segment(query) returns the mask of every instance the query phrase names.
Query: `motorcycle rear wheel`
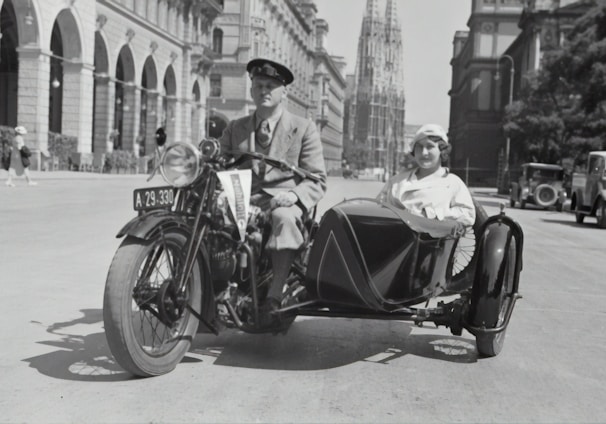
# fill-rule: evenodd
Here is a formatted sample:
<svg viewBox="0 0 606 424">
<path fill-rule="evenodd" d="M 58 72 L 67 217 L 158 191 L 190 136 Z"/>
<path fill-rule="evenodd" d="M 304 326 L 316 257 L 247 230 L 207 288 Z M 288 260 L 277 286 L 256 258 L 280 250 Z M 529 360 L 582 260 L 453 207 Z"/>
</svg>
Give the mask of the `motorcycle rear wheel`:
<svg viewBox="0 0 606 424">
<path fill-rule="evenodd" d="M 108 273 L 105 290 L 103 311 L 106 336 L 111 352 L 119 365 L 132 374 L 144 377 L 160 375 L 172 371 L 187 353 L 198 326 L 198 321 L 185 306 L 188 302 L 194 310 L 200 312 L 202 303 L 202 270 L 199 259 L 195 263 L 183 296 L 175 291 L 174 285 L 178 278 L 176 270 L 183 266 L 183 254 L 186 250 L 186 236 L 176 231 L 166 230 L 163 236 L 159 235 L 151 240 L 143 240 L 129 236 L 122 242 L 113 259 Z"/>
<path fill-rule="evenodd" d="M 502 326 L 505 322 L 506 318 L 506 313 L 513 299 L 513 295 L 515 274 L 516 253 L 515 240 L 512 239 L 508 252 L 503 259 L 503 267 L 502 288 L 497 300 L 493 301 L 485 300 L 498 309 L 497 319 L 494 323 L 486 323 L 488 328 L 494 328 Z M 492 333 L 478 334 L 476 337 L 476 345 L 479 355 L 483 357 L 494 357 L 500 353 L 504 344 L 506 329 L 497 333 Z"/>
</svg>

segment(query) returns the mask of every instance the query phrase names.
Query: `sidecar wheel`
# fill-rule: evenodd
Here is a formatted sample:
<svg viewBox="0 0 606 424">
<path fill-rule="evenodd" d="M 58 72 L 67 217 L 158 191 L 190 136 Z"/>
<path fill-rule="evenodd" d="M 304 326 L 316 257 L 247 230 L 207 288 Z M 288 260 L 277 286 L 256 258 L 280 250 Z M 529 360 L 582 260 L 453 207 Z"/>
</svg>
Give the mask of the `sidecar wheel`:
<svg viewBox="0 0 606 424">
<path fill-rule="evenodd" d="M 108 273 L 105 290 L 103 311 L 106 336 L 111 352 L 119 365 L 132 374 L 145 377 L 164 374 L 174 369 L 187 352 L 198 327 L 198 320 L 185 308 L 188 302 L 196 311 L 201 312 L 203 294 L 202 278 L 204 274 L 200 258 L 195 263 L 184 294 L 178 293 L 174 288 L 179 269 L 183 266 L 184 254 L 186 250 L 186 236 L 178 232 L 166 230 L 163 238 L 159 236 L 151 240 L 143 240 L 130 236 L 125 239 L 116 252 Z"/>
<path fill-rule="evenodd" d="M 500 327 L 506 322 L 506 314 L 513 299 L 515 279 L 515 266 L 517 258 L 515 240 L 513 236 L 506 254 L 499 259 L 495 257 L 499 255 L 499 251 L 491 258 L 487 258 L 487 267 L 495 267 L 493 276 L 495 280 L 481 282 L 484 287 L 474 287 L 472 296 L 472 300 L 471 317 L 472 325 L 489 329 Z M 494 357 L 500 353 L 504 344 L 506 329 L 496 333 L 476 333 L 476 344 L 479 355 L 483 357 Z M 491 275 L 485 274 L 489 280 Z"/>
<path fill-rule="evenodd" d="M 482 205 L 474 199 L 473 200 L 476 210 L 476 218 L 473 226 L 468 230 L 464 236 L 460 238 L 456 245 L 453 259 L 452 280 L 448 287 L 448 291 L 453 292 L 466 289 L 472 286 L 475 266 L 478 254 L 477 243 L 477 238 L 484 224 L 489 217 Z"/>
</svg>

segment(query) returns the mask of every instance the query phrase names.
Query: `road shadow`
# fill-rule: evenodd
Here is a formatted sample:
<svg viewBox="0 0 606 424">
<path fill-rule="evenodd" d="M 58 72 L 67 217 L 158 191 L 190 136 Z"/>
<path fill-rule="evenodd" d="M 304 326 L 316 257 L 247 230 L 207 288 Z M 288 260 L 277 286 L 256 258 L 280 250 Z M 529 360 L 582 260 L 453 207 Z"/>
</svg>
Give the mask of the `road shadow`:
<svg viewBox="0 0 606 424">
<path fill-rule="evenodd" d="M 415 327 L 411 324 L 398 321 L 382 321 L 339 319 L 298 319 L 291 327 L 286 335 L 254 335 L 235 330 L 229 330 L 217 336 L 211 335 L 198 335 L 189 352 L 196 355 L 215 356 L 215 365 L 260 369 L 283 370 L 299 370 L 304 371 L 329 369 L 363 361 L 385 364 L 402 357 L 412 355 L 457 363 L 469 363 L 476 362 L 478 357 L 474 339 L 441 334 L 410 334 Z M 432 330 L 428 328 L 423 328 L 424 333 Z"/>
<path fill-rule="evenodd" d="M 133 376 L 122 369 L 114 360 L 109 350 L 104 332 L 93 333 L 84 335 L 80 334 L 73 334 L 78 326 L 95 324 L 103 321 L 101 309 L 84 309 L 80 311 L 84 316 L 69 321 L 56 323 L 49 326 L 46 331 L 49 333 L 60 337 L 60 339 L 40 341 L 36 343 L 59 348 L 59 350 L 22 360 L 44 375 L 62 380 L 100 382 L 121 381 L 133 378 Z"/>
<path fill-rule="evenodd" d="M 565 215 L 557 218 L 541 218 L 542 221 L 550 223 L 554 223 L 567 226 L 581 228 L 581 227 L 585 228 L 589 228 L 596 227 L 597 229 L 597 223 L 584 223 L 580 224 L 570 219 L 570 216 L 566 219 Z"/>
<path fill-rule="evenodd" d="M 226 330 L 218 336 L 201 333 L 197 334 L 188 353 L 182 362 L 187 363 L 201 362 L 206 358 L 213 358 L 214 365 L 273 370 L 320 370 L 349 365 L 361 361 L 385 364 L 408 355 L 412 355 L 457 363 L 470 363 L 478 361 L 474 339 L 441 334 L 435 328 L 436 334 L 412 334 L 416 327 L 411 324 L 398 321 L 384 321 L 316 318 L 296 320 L 285 335 L 249 334 L 236 330 Z M 98 382 L 108 382 L 123 381 L 138 378 L 123 370 L 115 361 L 109 349 L 104 332 L 97 332 L 89 334 L 74 334 L 78 326 L 102 323 L 102 309 L 86 309 L 79 311 L 84 315 L 75 319 L 50 325 L 45 331 L 61 338 L 53 340 L 44 340 L 37 343 L 58 348 L 58 350 L 22 360 L 45 376 L 64 380 Z M 432 328 L 423 328 L 424 333 L 433 332 Z"/>
</svg>

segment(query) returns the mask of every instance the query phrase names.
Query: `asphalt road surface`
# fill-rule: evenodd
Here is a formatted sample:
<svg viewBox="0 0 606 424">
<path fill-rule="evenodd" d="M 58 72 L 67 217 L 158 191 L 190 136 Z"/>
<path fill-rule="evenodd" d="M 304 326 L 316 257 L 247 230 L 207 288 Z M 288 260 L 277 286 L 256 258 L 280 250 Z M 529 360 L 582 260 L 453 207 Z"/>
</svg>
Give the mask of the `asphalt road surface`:
<svg viewBox="0 0 606 424">
<path fill-rule="evenodd" d="M 525 233 L 524 266 L 519 287 L 524 298 L 517 302 L 501 354 L 493 359 L 478 359 L 473 335 L 452 336 L 447 328 L 421 327 L 405 322 L 344 319 L 298 318 L 286 335 L 251 335 L 230 329 L 219 336 L 199 334 L 188 354 L 175 371 L 157 378 L 139 379 L 126 374 L 113 360 L 106 343 L 102 320 L 103 291 L 109 263 L 120 242 L 114 235 L 133 215 L 131 190 L 137 187 L 162 184 L 158 177 L 146 184 L 144 176 L 111 176 L 60 172 L 37 176 L 41 185 L 28 188 L 21 179 L 15 188 L 0 187 L 0 267 L 2 318 L 0 325 L 0 423 L 42 423 L 319 422 L 606 422 L 606 231 L 596 228 L 594 218 L 579 226 L 571 214 L 533 209 L 506 209 L 521 224 Z M 348 197 L 375 196 L 381 186 L 379 182 L 332 179 L 321 211 Z M 492 215 L 503 200 L 484 190 L 478 190 L 478 197 Z"/>
</svg>

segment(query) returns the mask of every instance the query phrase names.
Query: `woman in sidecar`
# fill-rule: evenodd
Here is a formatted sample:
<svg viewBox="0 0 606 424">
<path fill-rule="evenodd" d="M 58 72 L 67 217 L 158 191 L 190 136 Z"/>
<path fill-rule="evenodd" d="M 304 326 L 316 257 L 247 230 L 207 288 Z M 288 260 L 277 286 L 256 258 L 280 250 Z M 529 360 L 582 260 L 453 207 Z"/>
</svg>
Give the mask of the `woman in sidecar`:
<svg viewBox="0 0 606 424">
<path fill-rule="evenodd" d="M 452 334 L 460 335 L 463 328 L 475 335 L 479 353 L 484 356 L 496 356 L 502 348 L 506 328 L 518 295 L 518 281 L 520 272 L 523 235 L 520 226 L 503 214 L 488 218 L 483 208 L 475 202 L 464 183 L 440 165 L 449 152 L 448 140 L 444 131 L 437 125 L 426 125 L 421 128 L 413 140 L 413 154 L 418 167 L 397 175 L 389 181 L 376 199 L 354 199 L 335 206 L 324 215 L 314 239 L 306 274 L 306 286 L 310 298 L 318 300 L 309 308 L 299 308 L 298 314 L 340 316 L 373 317 L 387 319 L 409 319 L 418 324 L 427 321 L 450 327 Z M 459 294 L 458 298 L 448 303 L 439 302 L 436 307 L 426 308 L 430 299 L 448 294 Z"/>
</svg>

